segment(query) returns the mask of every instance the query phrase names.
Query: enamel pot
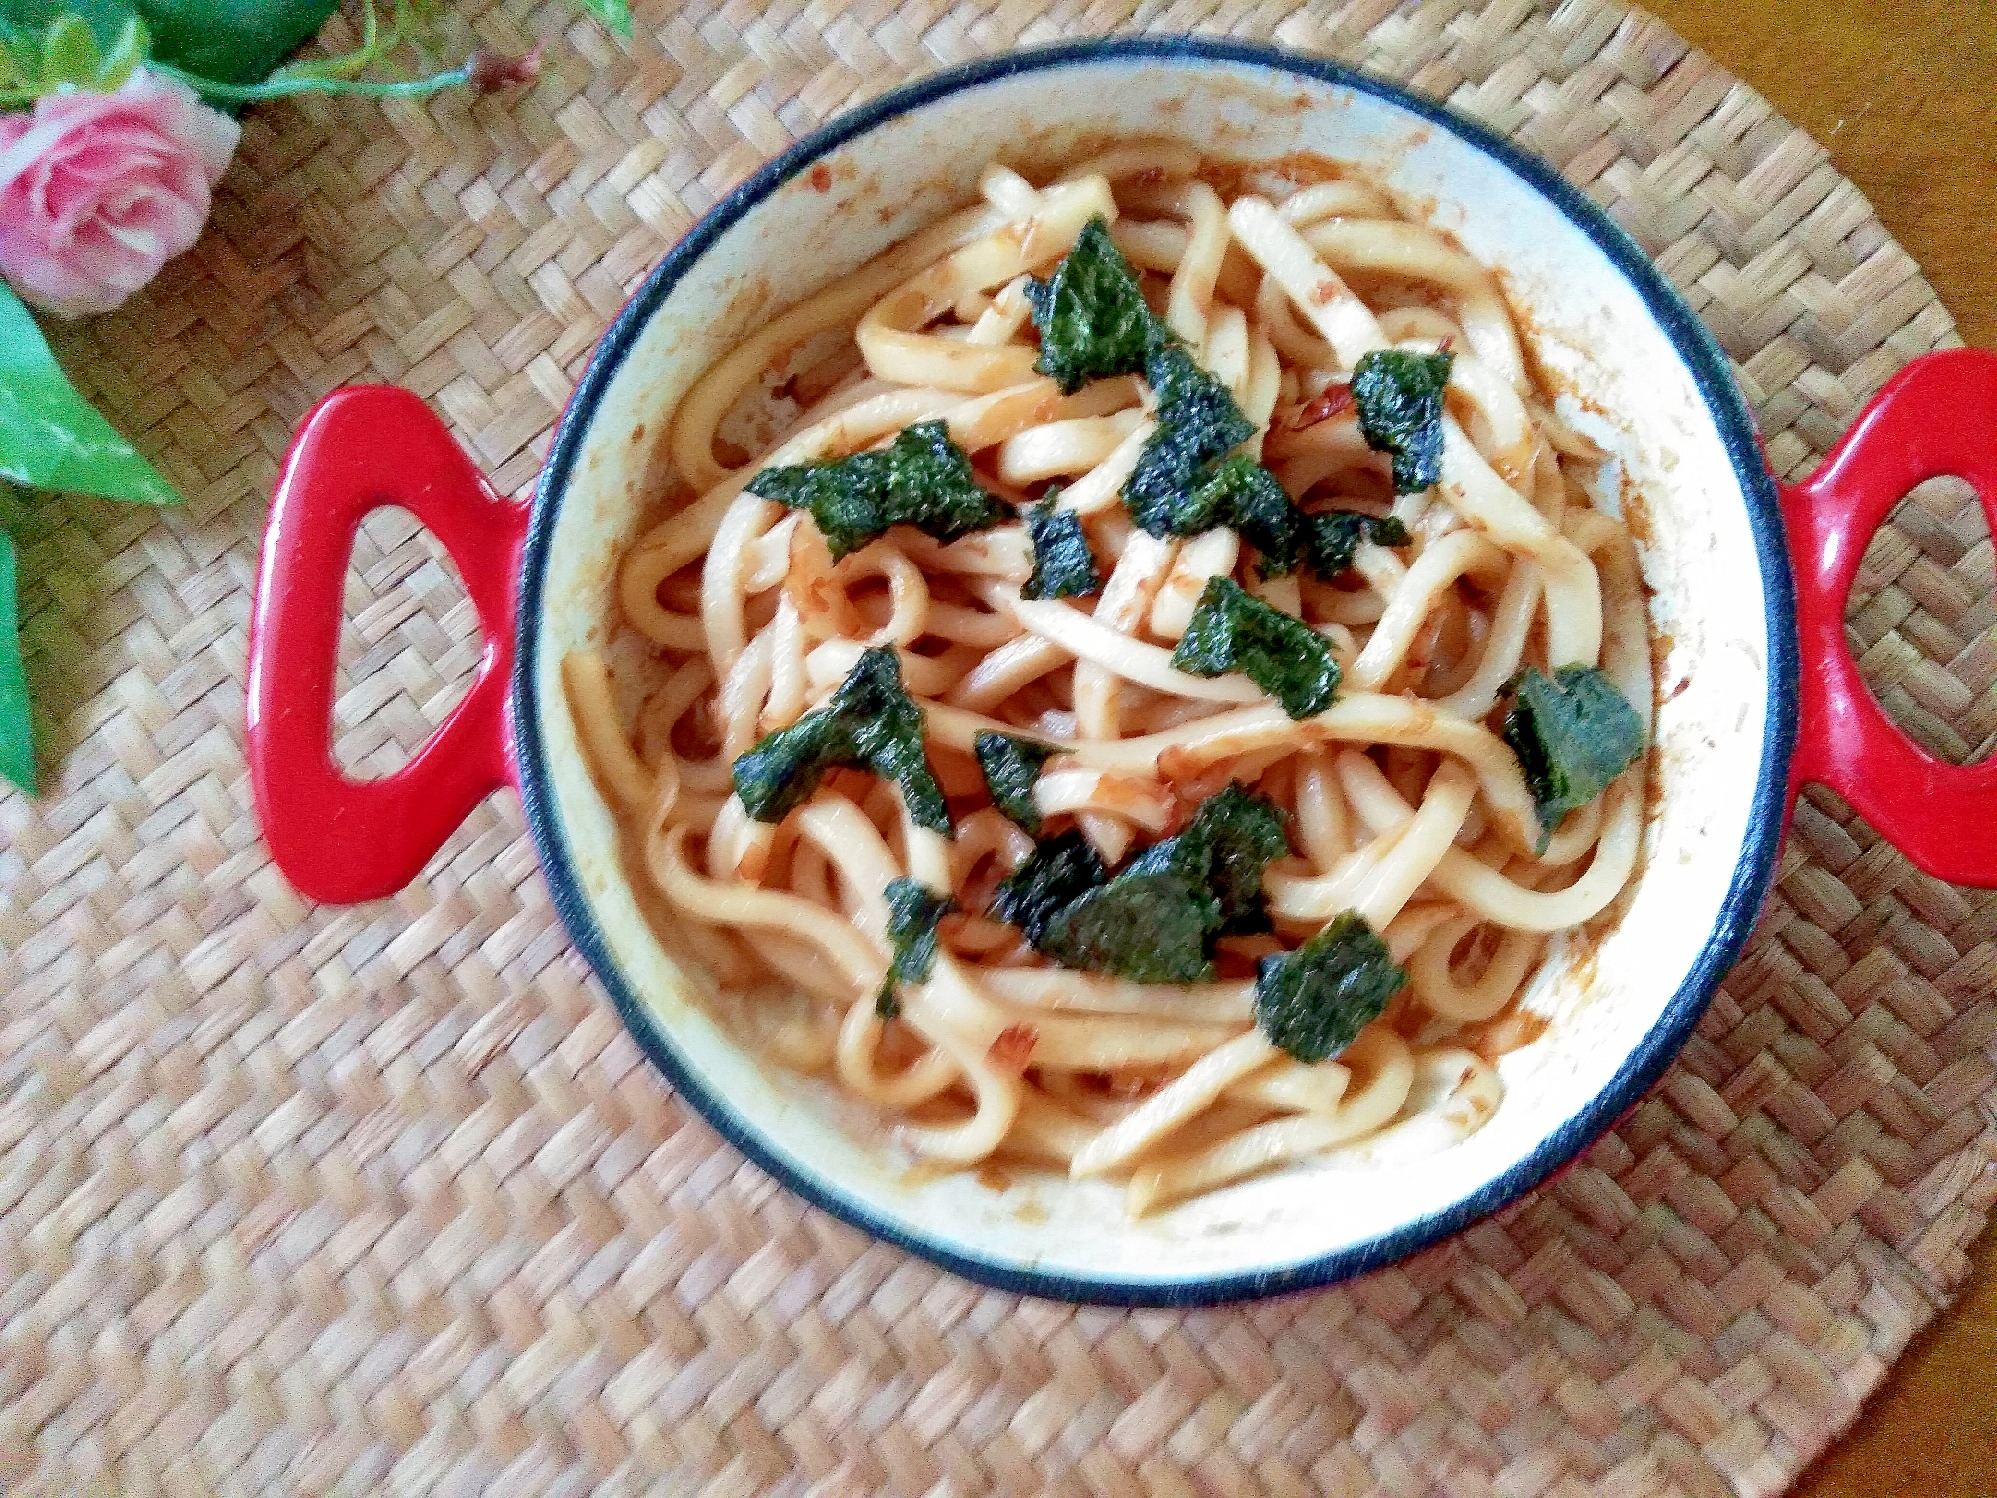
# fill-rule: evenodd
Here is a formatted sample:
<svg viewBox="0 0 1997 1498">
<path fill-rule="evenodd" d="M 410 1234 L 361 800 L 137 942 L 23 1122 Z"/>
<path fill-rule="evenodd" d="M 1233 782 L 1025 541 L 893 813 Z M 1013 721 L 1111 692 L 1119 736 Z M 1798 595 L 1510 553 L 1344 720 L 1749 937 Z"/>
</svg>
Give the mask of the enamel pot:
<svg viewBox="0 0 1997 1498">
<path fill-rule="evenodd" d="M 1812 477 L 1788 486 L 1769 476 L 1746 405 L 1715 342 L 1629 236 L 1545 164 L 1433 103 L 1326 61 L 1218 39 L 1126 37 L 991 58 L 922 79 L 834 120 L 729 192 L 656 267 L 601 339 L 563 415 L 531 508 L 498 498 L 418 397 L 389 387 L 337 389 L 305 418 L 281 470 L 263 552 L 251 638 L 247 742 L 256 800 L 275 862 L 305 896 L 330 903 L 380 899 L 415 877 L 474 805 L 499 786 L 517 786 L 556 909 L 634 1037 L 682 1096 L 752 1160 L 822 1209 L 979 1282 L 1072 1301 L 1190 1305 L 1323 1285 L 1387 1263 L 1451 1234 L 1544 1181 L 1626 1112 L 1671 1062 L 1741 949 L 1772 879 L 1788 809 L 1804 781 L 1830 785 L 1929 874 L 1964 883 L 1997 883 L 1997 763 L 1957 768 L 1924 754 L 1883 713 L 1862 682 L 1842 633 L 1846 602 L 1867 538 L 1910 487 L 1942 473 L 1968 478 L 1997 523 L 1997 356 L 1962 350 L 1921 357 L 1885 385 Z M 1115 1186 L 1026 1176 L 1005 1186 L 910 1171 L 878 1123 L 739 1047 L 640 911 L 609 811 L 587 772 L 559 681 L 564 653 L 607 636 L 615 562 L 661 472 L 667 414 L 695 376 L 775 311 L 969 198 L 988 159 L 1051 161 L 1109 138 L 1164 135 L 1237 160 L 1313 151 L 1372 171 L 1501 275 L 1549 382 L 1608 432 L 1650 594 L 1659 695 L 1642 877 L 1612 930 L 1558 947 L 1530 998 L 1547 1031 L 1501 1061 L 1506 1099 L 1481 1132 L 1415 1168 L 1353 1171 L 1305 1165 L 1130 1223 Z M 329 735 L 343 582 L 357 524 L 370 509 L 404 505 L 442 541 L 463 576 L 483 629 L 483 656 L 468 695 L 404 769 L 359 783 L 335 766 Z"/>
</svg>

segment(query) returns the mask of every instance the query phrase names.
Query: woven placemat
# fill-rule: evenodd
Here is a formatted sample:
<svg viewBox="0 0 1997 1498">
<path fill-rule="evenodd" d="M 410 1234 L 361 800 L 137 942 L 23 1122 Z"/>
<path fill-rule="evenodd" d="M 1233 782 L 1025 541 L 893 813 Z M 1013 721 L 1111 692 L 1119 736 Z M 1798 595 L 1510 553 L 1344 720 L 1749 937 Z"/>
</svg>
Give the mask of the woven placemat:
<svg viewBox="0 0 1997 1498">
<path fill-rule="evenodd" d="M 0 501 L 23 555 L 25 632 L 53 779 L 43 800 L 0 799 L 0 1482 L 28 1491 L 891 1493 L 1773 1494 L 1834 1435 L 1955 1285 L 1997 1187 L 1992 977 L 1997 901 L 1925 879 L 1827 794 L 1805 800 L 1758 938 L 1669 1076 L 1623 1125 L 1555 1183 L 1443 1247 L 1339 1289 L 1193 1314 L 1083 1310 L 982 1291 L 806 1209 L 689 1115 L 627 1037 L 555 922 L 512 795 L 492 798 L 403 896 L 356 910 L 307 907 L 270 867 L 252 814 L 240 734 L 248 593 L 275 460 L 311 401 L 346 380 L 400 381 L 431 399 L 504 490 L 529 489 L 561 399 L 624 293 L 714 198 L 800 131 L 909 74 L 990 50 L 1122 26 L 1221 30 L 1344 57 L 1443 97 L 1548 156 L 1635 232 L 1720 335 L 1758 406 L 1777 470 L 1802 469 L 1897 365 L 1954 335 L 1930 288 L 1819 146 L 1650 18 L 1592 1 L 1314 5 L 880 1 L 860 8 L 644 3 L 628 50 L 555 1 L 502 0 L 470 26 L 508 52 L 558 30 L 542 81 L 520 96 L 381 105 L 304 100 L 252 111 L 208 234 L 125 312 L 58 333 L 64 361 L 189 496 L 159 516 L 80 501 Z M 1960 491 L 1929 491 L 1875 541 L 1852 624 L 1883 697 L 1932 744 L 1960 757 L 1997 730 L 1990 540 Z M 339 728 L 347 764 L 397 763 L 462 691 L 474 661 L 472 612 L 428 541 L 398 512 L 371 519 L 356 557 Z"/>
</svg>

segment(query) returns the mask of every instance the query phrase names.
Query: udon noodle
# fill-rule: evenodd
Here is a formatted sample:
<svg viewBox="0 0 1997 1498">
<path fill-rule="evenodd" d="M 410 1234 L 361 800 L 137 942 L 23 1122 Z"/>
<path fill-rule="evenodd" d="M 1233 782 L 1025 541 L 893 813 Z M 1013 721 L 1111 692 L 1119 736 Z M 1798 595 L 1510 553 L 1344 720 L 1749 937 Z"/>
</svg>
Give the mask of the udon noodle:
<svg viewBox="0 0 1997 1498">
<path fill-rule="evenodd" d="M 583 746 L 643 871 L 756 1051 L 877 1108 L 911 1152 L 948 1168 L 999 1160 L 1121 1180 L 1137 1214 L 1308 1156 L 1403 1162 L 1464 1139 L 1501 1103 L 1496 1057 L 1535 1033 L 1519 1002 L 1557 933 L 1600 915 L 1633 875 L 1642 831 L 1643 757 L 1540 839 L 1533 788 L 1501 729 L 1506 688 L 1524 667 L 1598 666 L 1649 728 L 1651 670 L 1637 560 L 1624 526 L 1592 506 L 1581 480 L 1603 454 L 1555 415 L 1493 274 L 1365 181 L 1325 166 L 1221 167 L 1180 146 L 1137 142 L 1084 161 L 1042 187 L 997 164 L 982 174 L 981 197 L 781 314 L 712 366 L 677 404 L 668 449 L 683 501 L 631 544 L 616 575 L 622 624 L 644 639 L 653 674 L 622 692 L 599 653 L 569 655 L 563 675 Z M 1342 576 L 1265 575 L 1235 528 L 1159 537 L 1135 525 L 1120 498 L 1159 420 L 1157 395 L 1134 373 L 1093 380 L 1066 394 L 1041 372 L 1029 277 L 1044 277 L 1100 217 L 1158 319 L 1255 428 L 1242 446 L 1307 513 L 1338 509 L 1402 521 L 1406 544 L 1360 539 Z M 1282 810 L 1289 848 L 1263 871 L 1269 929 L 1215 937 L 1208 982 L 1149 982 L 1057 965 L 990 909 L 994 888 L 1033 854 L 1036 840 L 996 808 L 972 751 L 988 731 L 1052 748 L 1031 791 L 1042 839 L 1075 828 L 1110 869 L 1183 827 L 1202 802 L 1233 781 Z M 1092 596 L 1022 598 L 1036 556 L 1026 525 L 1008 520 L 947 542 L 900 524 L 836 561 L 812 514 L 749 492 L 756 474 L 883 447 L 907 427 L 940 420 L 986 490 L 1023 511 L 1057 486 L 1102 573 Z M 750 817 L 731 780 L 736 759 L 824 704 L 869 648 L 892 648 L 949 810 L 949 834 L 918 822 L 894 781 L 846 766 L 775 822 Z M 1296 1060 L 1256 1025 L 1257 960 L 1295 949 L 1347 910 L 1378 932 L 1407 983 L 1333 1060 Z M 1225 578 L 1326 642 L 1344 677 L 1330 707 L 1296 719 L 1245 674 L 1192 675 L 1172 654 L 1213 578 Z M 1399 494 L 1349 399 L 1355 365 L 1380 349 L 1449 354 L 1439 485 Z M 897 879 L 951 899 L 928 976 L 881 1002 Z"/>
</svg>

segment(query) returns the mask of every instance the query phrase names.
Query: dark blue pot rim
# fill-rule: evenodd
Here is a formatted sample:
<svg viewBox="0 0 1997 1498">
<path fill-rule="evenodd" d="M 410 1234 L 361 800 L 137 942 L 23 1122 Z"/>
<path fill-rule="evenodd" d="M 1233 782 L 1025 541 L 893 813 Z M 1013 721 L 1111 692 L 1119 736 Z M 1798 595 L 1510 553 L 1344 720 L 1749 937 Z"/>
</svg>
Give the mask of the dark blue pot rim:
<svg viewBox="0 0 1997 1498">
<path fill-rule="evenodd" d="M 1538 158 L 1439 104 L 1337 63 L 1264 45 L 1204 37 L 1134 35 L 1069 43 L 982 59 L 923 78 L 843 114 L 761 168 L 713 207 L 654 269 L 600 341 L 562 417 L 535 498 L 523 563 L 512 707 L 525 813 L 558 916 L 605 986 L 626 1026 L 672 1085 L 737 1149 L 803 1198 L 853 1226 L 977 1282 L 997 1289 L 1081 1303 L 1180 1308 L 1255 1298 L 1328 1285 L 1401 1260 L 1509 1204 L 1562 1168 L 1634 1105 L 1674 1059 L 1745 943 L 1773 874 L 1785 819 L 1787 774 L 1795 734 L 1798 670 L 1795 597 L 1774 484 L 1762 461 L 1755 427 L 1716 341 L 1634 241 L 1598 207 Z M 779 1151 L 742 1121 L 684 1060 L 632 990 L 593 914 L 553 804 L 544 736 L 536 713 L 538 639 L 551 541 L 558 511 L 597 407 L 638 336 L 690 266 L 750 210 L 820 158 L 876 126 L 951 94 L 1023 73 L 1108 61 L 1186 61 L 1254 67 L 1376 96 L 1447 130 L 1538 191 L 1578 226 L 1634 287 L 1693 375 L 1741 486 L 1763 583 L 1767 625 L 1768 697 L 1763 749 L 1746 835 L 1717 922 L 1663 1013 L 1611 1080 L 1525 1158 L 1451 1206 L 1375 1238 L 1308 1259 L 1245 1272 L 1181 1278 L 1123 1279 L 1038 1269 L 929 1236 L 875 1210 Z"/>
</svg>

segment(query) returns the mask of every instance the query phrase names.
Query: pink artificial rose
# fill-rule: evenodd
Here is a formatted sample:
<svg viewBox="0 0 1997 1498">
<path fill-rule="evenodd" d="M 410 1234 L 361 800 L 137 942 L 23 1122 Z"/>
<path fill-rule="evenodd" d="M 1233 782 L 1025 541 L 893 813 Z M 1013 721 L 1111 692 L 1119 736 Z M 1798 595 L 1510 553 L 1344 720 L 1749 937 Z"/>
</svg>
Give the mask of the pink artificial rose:
<svg viewBox="0 0 1997 1498">
<path fill-rule="evenodd" d="M 67 318 L 109 311 L 153 278 L 165 261 L 193 246 L 210 210 L 212 190 L 230 160 L 241 130 L 234 121 L 202 104 L 191 88 L 141 68 L 115 93 L 65 92 L 39 98 L 32 113 L 0 115 L 0 274 L 24 300 Z"/>
</svg>

